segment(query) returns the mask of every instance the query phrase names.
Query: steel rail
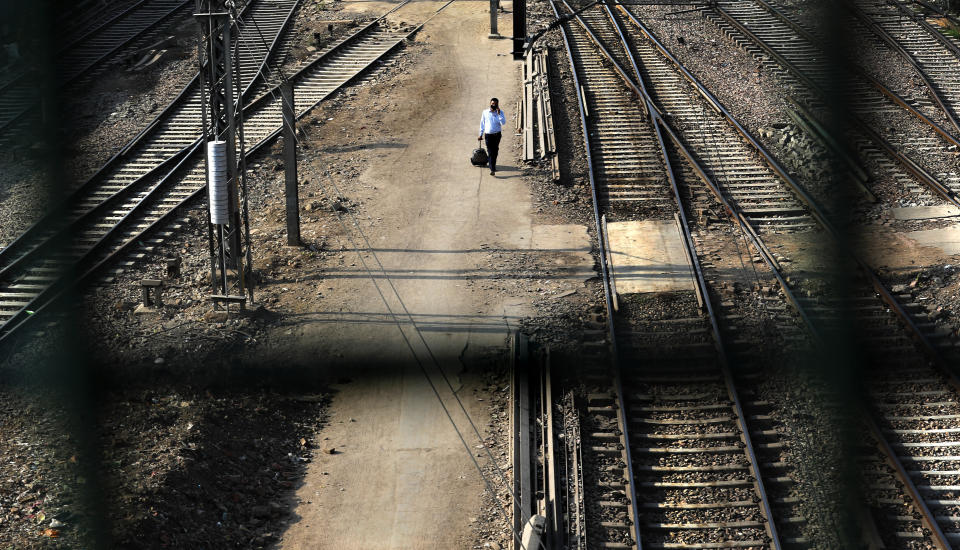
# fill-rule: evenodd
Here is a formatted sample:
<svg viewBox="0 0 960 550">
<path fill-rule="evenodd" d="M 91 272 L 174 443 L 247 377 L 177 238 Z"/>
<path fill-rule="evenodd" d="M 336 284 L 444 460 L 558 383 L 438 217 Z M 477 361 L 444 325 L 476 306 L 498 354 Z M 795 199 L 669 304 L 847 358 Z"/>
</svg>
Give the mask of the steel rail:
<svg viewBox="0 0 960 550">
<path fill-rule="evenodd" d="M 934 515 L 927 505 L 919 490 L 900 459 L 887 440 L 873 415 L 867 413 L 867 422 L 888 462 L 906 488 L 909 496 L 922 516 L 921 520 L 930 531 L 940 549 L 948 550 L 952 547 Z M 924 348 L 927 355 L 932 361 L 936 371 L 945 377 L 948 383 L 954 391 L 960 393 L 960 379 L 950 365 L 942 358 L 929 341 L 912 320 L 909 315 L 871 270 L 868 273 L 875 288 L 882 298 L 904 322 L 913 339 Z"/>
<path fill-rule="evenodd" d="M 199 81 L 199 75 L 196 75 L 190 82 L 186 84 L 172 101 L 158 114 L 133 138 L 107 161 L 81 185 L 69 192 L 67 196 L 52 207 L 49 212 L 35 222 L 4 248 L 0 249 L 0 262 L 30 240 L 45 232 L 50 223 L 62 218 L 73 202 L 109 172 L 118 167 L 134 147 L 142 143 L 152 130 L 167 120 L 173 110 L 181 106 L 194 93 Z M 161 173 L 172 164 L 176 164 L 182 155 L 194 149 L 195 143 L 186 146 L 170 155 L 164 160 L 140 177 L 119 190 L 111 197 L 104 200 L 110 200 L 124 193 L 127 189 Z M 0 280 L 7 269 L 0 267 Z"/>
<path fill-rule="evenodd" d="M 858 181 L 862 191 L 867 194 L 871 202 L 877 202 L 876 198 L 864 184 L 873 178 L 867 170 L 853 155 L 848 147 L 836 140 L 829 130 L 823 127 L 810 111 L 800 101 L 789 95 L 785 95 L 785 99 L 792 104 L 792 109 L 788 107 L 786 112 L 805 132 L 822 144 L 825 148 L 833 151 L 843 162 Z"/>
<path fill-rule="evenodd" d="M 561 33 L 568 56 L 571 61 L 571 71 L 575 88 L 578 98 L 577 102 L 581 121 L 581 129 L 586 152 L 587 174 L 590 185 L 594 219 L 598 242 L 601 252 L 599 261 L 601 269 L 602 280 L 605 291 L 607 311 L 612 312 L 613 308 L 610 290 L 608 268 L 602 252 L 606 247 L 602 236 L 601 217 L 599 210 L 599 203 L 592 159 L 588 151 L 591 151 L 589 133 L 586 121 L 588 116 L 584 110 L 585 100 L 582 94 L 582 88 L 576 68 L 573 61 L 573 57 L 565 29 L 561 26 Z M 615 357 L 616 355 L 616 345 L 611 325 L 609 336 L 611 340 L 611 347 Z M 560 18 L 559 12 L 555 4 L 555 0 L 548 0 L 556 18 Z"/>
<path fill-rule="evenodd" d="M 898 316 L 912 338 L 918 342 L 929 356 L 941 366 L 940 371 L 950 377 L 957 384 L 955 375 L 945 368 L 945 364 L 922 332 L 918 329 L 910 316 L 894 298 L 869 267 L 861 262 L 861 267 L 879 296 Z M 789 297 L 789 301 L 801 317 L 818 346 L 822 346 L 822 337 L 799 301 L 794 298 L 782 275 L 779 265 L 775 267 L 768 261 L 772 271 Z M 909 476 L 901 476 L 909 493 L 924 517 L 923 521 L 938 540 L 945 541 L 944 536 Z M 904 469 L 896 455 L 881 436 L 877 440 L 882 442 L 881 448 L 885 451 L 888 459 L 898 472 L 905 473 Z M 699 168 L 697 170 L 717 197 L 729 208 L 729 204 L 720 191 Z M 751 233 L 751 237 L 758 251 L 767 249 L 759 246 L 762 240 Z M 871 421 L 872 429 L 880 436 L 879 428 Z M 859 262 L 859 258 L 854 258 Z"/>
<path fill-rule="evenodd" d="M 960 207 L 960 196 L 941 182 L 911 158 L 899 150 L 871 127 L 867 122 L 851 113 L 847 113 L 847 118 L 856 125 L 867 138 L 874 143 L 901 164 L 904 168 L 921 182 L 950 203 Z M 828 94 L 823 89 L 793 63 L 784 57 L 762 39 L 724 10 L 718 6 L 714 10 L 723 17 L 725 21 L 753 42 L 779 64 L 789 71 L 812 91 L 822 97 Z M 783 21 L 812 41 L 815 38 L 807 34 L 804 30 L 786 17 Z M 936 131 L 939 127 L 930 120 L 930 124 Z M 772 12 L 776 16 L 780 17 L 779 12 Z M 950 135 L 938 130 L 941 135 Z M 753 0 L 757 2 L 763 2 L 763 0 Z M 921 120 L 925 119 L 921 113 Z"/>
<path fill-rule="evenodd" d="M 168 11 L 161 13 L 159 17 L 147 26 L 138 30 L 119 43 L 105 51 L 96 58 L 59 81 L 58 88 L 65 87 L 95 68 L 99 68 L 104 61 L 132 42 L 152 31 L 189 5 L 190 0 L 183 0 Z M 38 103 L 30 102 L 22 108 L 19 112 L 0 125 L 0 138 L 12 127 L 38 108 Z M 149 7 L 146 0 L 142 0 L 110 20 L 114 22 L 119 19 L 132 13 L 142 7 Z M 93 33 L 107 28 L 106 23 L 87 36 L 74 42 L 70 49 L 74 49 L 82 42 L 90 39 Z M 66 53 L 62 50 L 59 56 L 63 57 Z M 20 79 L 27 78 L 23 75 Z"/>
<path fill-rule="evenodd" d="M 902 12 L 906 14 L 915 22 L 925 30 L 960 60 L 960 47 L 931 25 L 922 15 L 911 10 L 905 6 L 903 1 L 899 0 L 886 0 L 888 4 L 896 7 Z M 960 25 L 960 21 L 958 21 L 950 15 L 927 3 L 920 0 L 910 0 L 918 5 L 936 12 L 940 15 L 947 18 L 955 24 Z"/>
<path fill-rule="evenodd" d="M 172 170 L 151 188 L 132 210 L 79 259 L 73 263 L 77 266 L 85 266 L 74 280 L 59 279 L 47 287 L 0 327 L 0 346 L 22 332 L 22 328 L 44 311 L 57 304 L 71 292 L 85 284 L 114 261 L 121 254 L 128 251 L 138 244 L 144 236 L 168 223 L 185 205 L 197 198 L 205 191 L 205 187 L 200 187 L 174 205 L 136 234 L 120 244 L 113 250 L 106 252 L 102 258 L 90 260 L 110 244 L 108 237 L 116 234 L 135 220 L 134 214 L 138 214 L 169 184 L 186 169 L 190 160 L 198 161 L 195 155 L 187 155 L 183 157 Z M 352 75 L 326 94 L 325 99 L 364 74 L 378 61 L 393 51 L 422 28 L 422 24 L 409 32 L 365 65 L 354 71 Z M 361 33 L 365 34 L 381 22 L 379 18 L 323 53 L 324 59 L 354 42 Z M 280 131 L 274 131 L 246 151 L 246 158 L 250 158 L 279 135 Z M 265 100 L 275 97 L 279 86 L 266 93 L 245 108 L 251 112 L 262 106 Z M 319 63 L 319 58 L 291 75 L 294 79 L 304 76 Z M 309 108 L 299 112 L 298 119 L 304 116 L 317 105 L 312 104 Z M 411 0 L 406 0 L 388 14 L 407 4 Z M 452 4 L 452 0 L 444 5 L 441 10 Z"/>
<path fill-rule="evenodd" d="M 123 48 L 127 47 L 136 40 L 151 32 L 174 16 L 185 7 L 189 5 L 190 0 L 183 0 L 180 4 L 175 6 L 148 25 L 104 53 L 86 66 L 72 74 L 60 83 L 60 87 L 65 87 L 101 64 L 106 58 L 111 56 Z"/>
<path fill-rule="evenodd" d="M 601 270 L 601 281 L 603 286 L 607 317 L 609 343 L 614 365 L 615 378 L 614 383 L 618 406 L 617 411 L 627 464 L 625 469 L 627 489 L 630 506 L 632 527 L 631 531 L 638 550 L 643 550 L 639 516 L 638 496 L 633 472 L 627 418 L 622 381 L 620 377 L 619 355 L 616 341 L 613 316 L 614 311 L 609 269 L 604 252 L 607 246 L 602 228 L 598 196 L 585 110 L 586 98 L 582 96 L 582 89 L 566 30 L 562 24 L 559 28 L 569 60 L 581 123 L 581 130 L 586 153 L 587 175 L 591 191 L 592 207 L 599 249 L 598 260 Z M 556 19 L 561 18 L 555 0 L 548 0 Z"/>
<path fill-rule="evenodd" d="M 191 160 L 200 161 L 200 140 L 197 141 L 186 155 L 181 156 L 175 167 L 151 189 L 149 193 L 139 201 L 138 207 L 132 209 L 128 215 L 136 213 L 140 205 L 146 204 L 153 194 L 159 192 L 170 179 Z M 327 50 L 313 62 L 301 68 L 291 76 L 295 79 L 311 70 L 319 63 L 326 60 L 358 40 L 364 35 L 375 27 L 376 21 Z M 277 98 L 279 93 L 279 86 L 264 93 L 252 102 L 244 107 L 245 116 L 252 114 L 271 100 Z M 246 150 L 248 158 L 273 141 L 281 132 L 281 127 Z M 352 76 L 350 80 L 341 83 L 340 87 L 346 85 L 370 67 L 377 60 L 374 60 Z M 304 116 L 320 102 L 318 101 L 297 114 L 298 120 Z M 118 230 L 122 224 L 121 220 L 100 242 L 107 242 L 106 237 L 111 233 Z M 197 195 L 194 194 L 181 201 L 180 206 Z M 399 46 L 399 42 L 382 55 L 386 55 Z M 139 240 L 139 236 L 135 239 L 131 239 L 131 244 Z"/>
<path fill-rule="evenodd" d="M 714 333 L 714 339 L 718 355 L 722 364 L 726 368 L 728 361 L 726 352 L 724 348 L 716 318 L 709 297 L 709 293 L 689 227 L 676 177 L 663 137 L 660 124 L 650 124 L 655 134 L 666 173 L 670 182 L 673 196 L 681 222 L 681 226 L 685 248 L 693 266 L 698 288 L 705 308 Z M 649 118 L 655 120 L 662 119 L 658 110 L 649 99 L 644 82 L 640 75 L 636 62 L 619 25 L 608 6 L 602 6 L 621 40 L 625 52 L 634 70 L 642 93 Z M 576 19 L 596 43 L 600 42 L 584 19 L 577 14 Z M 616 60 L 608 56 L 607 60 L 617 66 Z M 572 10 L 566 0 L 561 0 L 568 8 Z"/>
<path fill-rule="evenodd" d="M 139 145 L 146 139 L 150 132 L 169 118 L 174 110 L 182 106 L 196 93 L 200 75 L 194 77 L 151 123 L 108 161 L 82 185 L 75 189 L 49 212 L 23 232 L 6 247 L 0 250 L 0 262 L 6 260 L 19 249 L 38 239 L 42 242 L 35 247 L 27 250 L 6 264 L 0 263 L 0 280 L 12 273 L 30 257 L 43 251 L 54 239 L 44 235 L 49 232 L 50 225 L 59 225 L 59 221 L 66 216 L 68 209 L 85 193 L 115 169 L 120 167 L 135 146 Z M 172 166 L 176 166 L 183 158 L 195 152 L 203 137 L 198 135 L 194 142 L 173 153 L 136 179 L 131 181 L 91 208 L 75 217 L 69 224 L 60 228 L 53 238 L 68 231 L 72 225 L 94 216 L 101 211 L 111 207 L 123 200 L 146 182 L 164 173 Z M 288 12 L 283 23 L 254 75 L 245 87 L 244 94 L 249 94 L 262 82 L 283 35 L 291 23 L 297 6 L 296 2 Z M 244 9 L 250 9 L 254 3 L 250 1 Z"/>
<path fill-rule="evenodd" d="M 644 33 L 687 77 L 706 99 L 711 102 L 717 111 L 723 113 L 745 138 L 753 144 L 757 152 L 767 160 L 786 184 L 805 204 L 810 210 L 812 215 L 831 236 L 838 247 L 856 261 L 870 276 L 871 282 L 882 299 L 889 304 L 903 321 L 908 326 L 918 342 L 938 364 L 946 364 L 935 348 L 916 326 L 910 317 L 873 273 L 872 268 L 844 244 L 839 232 L 819 205 L 779 164 L 736 120 L 705 86 L 696 79 L 650 32 L 632 13 L 620 6 L 620 10 L 635 24 L 639 26 Z M 680 150 L 691 162 L 695 170 L 725 207 L 730 215 L 741 221 L 740 226 L 749 230 L 750 239 L 775 274 L 782 289 L 787 293 L 788 299 L 797 309 L 813 333 L 816 341 L 822 342 L 822 338 L 809 317 L 802 309 L 799 302 L 780 273 L 780 267 L 750 225 L 742 220 L 743 215 L 737 211 L 703 169 L 696 157 L 686 146 L 666 121 L 660 118 L 661 122 L 671 135 Z"/>
<path fill-rule="evenodd" d="M 948 106 L 942 95 L 920 63 L 906 48 L 885 29 L 858 6 L 849 1 L 842 3 L 849 10 L 863 23 L 913 67 L 915 72 L 925 84 L 929 92 L 941 109 L 954 129 L 960 132 L 960 124 L 952 108 Z M 904 10 L 907 9 L 892 0 L 891 3 Z"/>
<path fill-rule="evenodd" d="M 151 122 L 79 187 L 70 192 L 68 196 L 52 208 L 50 212 L 32 225 L 6 247 L 0 250 L 0 262 L 33 239 L 47 232 L 49 225 L 62 218 L 73 202 L 112 170 L 118 168 L 135 147 L 143 143 L 157 127 L 164 123 L 176 109 L 180 107 L 191 98 L 199 82 L 198 74 L 180 92 Z M 175 166 L 184 155 L 192 154 L 203 139 L 198 135 L 194 142 L 184 146 L 135 180 L 130 182 L 107 199 L 116 202 L 125 197 L 131 190 L 149 180 L 163 175 L 171 166 Z M 265 56 L 256 73 L 245 90 L 245 96 L 256 90 L 255 86 L 265 81 L 265 74 L 272 56 L 276 54 L 276 50 L 283 34 L 292 22 L 292 15 L 296 8 L 294 4 L 270 45 L 269 53 Z M 408 2 L 401 3 L 376 20 L 361 29 L 358 33 L 362 32 Z M 246 4 L 241 14 L 240 19 L 251 10 L 257 0 L 252 0 Z M 0 263 L 0 279 L 12 270 Z M 89 211 L 84 215 L 93 213 Z"/>
<path fill-rule="evenodd" d="M 664 45 L 631 11 L 620 5 L 618 7 L 631 23 L 635 25 L 639 30 L 677 69 L 684 77 L 712 107 L 716 111 L 723 117 L 764 161 L 779 178 L 786 182 L 797 197 L 810 211 L 813 216 L 820 219 L 825 223 L 829 223 L 829 219 L 826 214 L 816 203 L 813 199 L 789 174 L 778 161 L 725 107 Z"/>
<path fill-rule="evenodd" d="M 281 27 L 268 47 L 268 53 L 244 91 L 244 99 L 251 93 L 256 90 L 256 86 L 266 82 L 265 69 L 269 70 L 269 64 L 272 56 L 276 55 L 278 47 L 293 18 L 293 14 L 299 5 L 299 1 L 290 11 Z M 127 144 L 121 149 L 120 154 L 126 154 L 135 146 L 142 142 L 145 137 L 163 121 L 173 108 L 186 99 L 192 87 L 198 86 L 200 78 L 199 72 L 184 88 L 172 102 Z M 250 0 L 238 14 L 241 21 L 245 15 L 249 13 L 256 0 Z M 239 25 L 234 21 L 233 33 L 236 37 Z"/>
<path fill-rule="evenodd" d="M 924 0 L 911 0 L 912 2 L 940 15 L 941 17 L 945 18 L 956 26 L 960 28 L 960 21 L 954 15 L 949 13 L 938 7 Z"/>
<path fill-rule="evenodd" d="M 112 24 L 118 19 L 124 16 L 140 7 L 149 0 L 137 0 L 127 7 L 122 9 L 117 13 L 94 25 L 78 37 L 71 39 L 71 41 L 58 48 L 57 53 L 61 54 L 73 48 L 79 43 L 89 39 L 94 34 Z"/>
<path fill-rule="evenodd" d="M 58 48 L 57 53 L 59 54 L 70 49 L 78 43 L 86 39 L 90 36 L 108 25 L 112 24 L 115 20 L 124 15 L 131 10 L 135 9 L 148 0 L 136 0 L 126 7 L 114 14 L 108 16 L 105 20 L 92 24 L 78 36 L 69 39 L 69 41 Z M 70 21 L 63 21 L 62 23 L 69 26 Z M 67 13 L 65 17 L 70 16 Z"/>
<path fill-rule="evenodd" d="M 873 415 L 868 412 L 865 416 L 865 421 L 876 440 L 880 449 L 885 456 L 889 465 L 894 469 L 896 476 L 903 484 L 913 504 L 921 516 L 921 522 L 930 532 L 939 550 L 949 550 L 953 548 L 922 496 L 917 486 L 913 481 L 909 473 L 884 435 Z"/>
<path fill-rule="evenodd" d="M 1 83 L 0 84 L 0 93 L 5 92 L 7 88 L 13 85 L 18 83 L 21 78 L 25 78 L 31 71 L 35 71 L 35 69 L 29 68 L 21 69 L 19 73 L 13 75 L 9 75 L 9 79 Z M 9 68 L 4 70 L 10 70 Z"/>
<path fill-rule="evenodd" d="M 365 33 L 374 30 L 387 14 L 370 23 L 360 30 L 339 43 L 325 53 L 323 57 L 319 57 L 300 68 L 289 77 L 295 79 L 305 74 L 327 59 L 328 56 L 341 51 L 361 39 Z M 372 60 L 346 82 L 342 83 L 340 87 L 347 85 L 381 59 L 395 50 L 406 40 L 416 34 L 422 28 L 423 23 L 406 34 L 404 40 L 399 41 L 379 57 Z M 257 108 L 278 97 L 280 93 L 280 84 L 260 96 L 251 103 L 245 111 Z M 281 134 L 283 128 L 279 127 L 262 141 L 249 150 L 252 152 L 264 146 Z M 298 121 L 330 96 L 328 95 L 314 102 L 297 114 Z M 389 12 L 390 14 L 413 0 L 406 0 Z M 449 0 L 440 10 L 444 9 L 455 0 Z"/>
<path fill-rule="evenodd" d="M 948 378 L 953 386 L 960 388 L 960 382 L 936 349 L 916 325 L 911 317 L 893 296 L 868 265 L 856 255 L 852 255 L 882 301 L 887 304 L 900 320 L 910 337 L 914 340 L 937 367 L 939 372 Z M 909 476 L 901 476 L 909 493 L 924 516 L 924 523 L 941 543 L 946 540 L 944 536 Z M 800 314 L 810 332 L 814 335 L 818 345 L 822 345 L 822 340 L 817 334 L 817 330 L 799 302 L 793 299 L 791 303 Z M 889 460 L 900 473 L 906 472 L 896 455 L 881 436 L 882 447 Z M 832 225 L 824 218 L 825 226 L 834 238 L 839 237 Z M 773 271 L 777 274 L 778 280 L 783 281 L 779 268 Z M 838 248 L 853 254 L 836 240 Z M 881 434 L 875 426 L 873 428 L 877 434 Z M 944 548 L 951 547 L 947 544 Z"/>
</svg>

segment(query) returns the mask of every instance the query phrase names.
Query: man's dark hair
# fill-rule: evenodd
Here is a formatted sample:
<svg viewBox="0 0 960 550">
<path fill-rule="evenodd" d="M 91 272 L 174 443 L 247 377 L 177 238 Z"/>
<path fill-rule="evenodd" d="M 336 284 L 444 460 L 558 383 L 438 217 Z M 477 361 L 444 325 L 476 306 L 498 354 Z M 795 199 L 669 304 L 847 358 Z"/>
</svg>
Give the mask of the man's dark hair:
<svg viewBox="0 0 960 550">
<path fill-rule="evenodd" d="M 492 101 L 499 103 L 499 102 L 498 98 L 494 97 L 489 100 Z"/>
</svg>

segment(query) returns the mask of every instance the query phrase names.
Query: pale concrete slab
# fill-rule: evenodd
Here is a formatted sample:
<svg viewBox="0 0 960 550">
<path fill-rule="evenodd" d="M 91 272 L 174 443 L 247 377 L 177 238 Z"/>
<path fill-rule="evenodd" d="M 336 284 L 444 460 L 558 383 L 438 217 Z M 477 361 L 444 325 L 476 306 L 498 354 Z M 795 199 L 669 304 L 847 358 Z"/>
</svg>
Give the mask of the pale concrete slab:
<svg viewBox="0 0 960 550">
<path fill-rule="evenodd" d="M 652 220 L 654 221 L 609 222 L 607 231 L 617 294 L 687 290 L 695 290 L 693 275 L 683 244 L 682 235 L 674 221 Z"/>
<path fill-rule="evenodd" d="M 530 248 L 534 250 L 545 251 L 589 253 L 591 249 L 590 240 L 586 226 L 573 224 L 564 225 L 533 225 Z"/>
<path fill-rule="evenodd" d="M 939 205 L 935 206 L 926 206 L 910 207 L 894 208 L 893 212 L 895 219 L 902 220 L 914 220 L 931 219 L 960 216 L 960 209 L 952 205 Z"/>
<path fill-rule="evenodd" d="M 938 248 L 948 255 L 955 255 L 960 254 L 960 223 L 949 227 L 927 230 L 908 232 L 907 237 L 924 246 L 930 246 Z"/>
<path fill-rule="evenodd" d="M 559 225 L 534 225 L 505 227 L 503 232 L 497 236 L 515 250 L 526 250 L 546 252 L 590 252 L 591 248 L 590 239 L 586 226 L 573 224 L 563 224 Z"/>
</svg>

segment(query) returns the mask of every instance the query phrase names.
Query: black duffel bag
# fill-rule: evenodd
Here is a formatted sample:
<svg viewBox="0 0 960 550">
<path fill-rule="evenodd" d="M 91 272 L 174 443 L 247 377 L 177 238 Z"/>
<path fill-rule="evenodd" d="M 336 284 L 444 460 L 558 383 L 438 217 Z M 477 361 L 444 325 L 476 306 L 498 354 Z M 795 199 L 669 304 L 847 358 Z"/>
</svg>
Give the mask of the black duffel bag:
<svg viewBox="0 0 960 550">
<path fill-rule="evenodd" d="M 488 162 L 488 156 L 485 150 L 481 147 L 473 150 L 470 161 L 475 166 L 485 166 Z"/>
</svg>

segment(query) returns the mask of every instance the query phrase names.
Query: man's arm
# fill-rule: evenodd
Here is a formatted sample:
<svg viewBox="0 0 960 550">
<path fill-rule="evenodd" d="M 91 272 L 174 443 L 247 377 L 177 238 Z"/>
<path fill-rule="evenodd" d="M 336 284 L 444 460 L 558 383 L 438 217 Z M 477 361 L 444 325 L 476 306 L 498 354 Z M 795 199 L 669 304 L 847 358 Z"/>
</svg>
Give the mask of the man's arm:
<svg viewBox="0 0 960 550">
<path fill-rule="evenodd" d="M 480 141 L 483 137 L 484 132 L 485 128 L 485 118 L 484 113 L 481 113 L 480 130 L 478 138 Z"/>
<path fill-rule="evenodd" d="M 506 122 L 504 113 L 502 109 L 498 109 L 498 118 L 501 125 L 505 125 Z"/>
</svg>

